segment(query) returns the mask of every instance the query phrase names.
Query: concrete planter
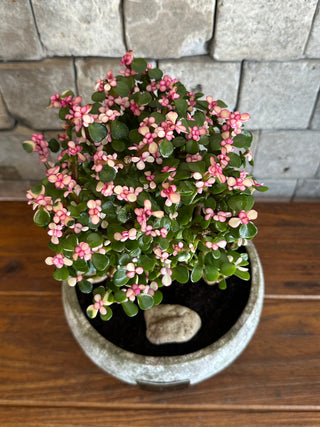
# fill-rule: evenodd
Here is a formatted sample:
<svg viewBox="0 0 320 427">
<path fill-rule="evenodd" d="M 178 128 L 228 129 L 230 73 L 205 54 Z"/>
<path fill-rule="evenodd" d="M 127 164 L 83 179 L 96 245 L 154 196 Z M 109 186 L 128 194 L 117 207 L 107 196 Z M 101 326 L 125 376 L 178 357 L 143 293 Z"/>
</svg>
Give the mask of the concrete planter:
<svg viewBox="0 0 320 427">
<path fill-rule="evenodd" d="M 178 356 L 164 356 L 158 357 L 138 355 L 119 348 L 100 335 L 91 325 L 79 305 L 75 289 L 64 283 L 62 293 L 64 310 L 69 325 L 75 338 L 86 354 L 94 363 L 106 372 L 129 384 L 139 385 L 145 388 L 156 388 L 160 389 L 171 388 L 195 384 L 216 374 L 225 368 L 235 360 L 247 346 L 257 327 L 262 309 L 264 292 L 264 280 L 262 268 L 258 254 L 253 244 L 249 242 L 247 249 L 251 263 L 252 281 L 250 294 L 248 302 L 240 317 L 231 329 L 223 336 L 212 344 L 196 352 Z"/>
</svg>

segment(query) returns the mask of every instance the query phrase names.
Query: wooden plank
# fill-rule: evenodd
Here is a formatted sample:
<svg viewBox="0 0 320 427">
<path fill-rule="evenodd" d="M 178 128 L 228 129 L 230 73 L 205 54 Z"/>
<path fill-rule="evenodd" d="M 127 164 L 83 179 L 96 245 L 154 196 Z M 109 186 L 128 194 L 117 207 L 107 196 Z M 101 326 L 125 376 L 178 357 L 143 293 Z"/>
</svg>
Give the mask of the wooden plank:
<svg viewBox="0 0 320 427">
<path fill-rule="evenodd" d="M 46 266 L 43 260 L 53 252 L 48 249 L 49 237 L 45 231 L 33 223 L 33 212 L 31 206 L 27 205 L 27 202 L 0 202 L 0 213 L 1 217 L 0 228 L 0 291 L 19 291 L 28 292 L 32 291 L 60 293 L 60 284 L 52 278 L 52 274 L 55 268 Z"/>
<path fill-rule="evenodd" d="M 30 407 L 5 407 L 0 409 L 0 425 L 8 427 L 15 427 L 48 426 L 52 427 L 71 426 L 86 427 L 90 426 L 101 427 L 109 426 L 160 427 L 167 425 L 174 427 L 242 427 L 299 426 L 316 426 L 320 424 L 320 413 L 314 412 L 267 412 L 245 411 L 236 412 L 230 411 L 174 410 L 164 409 L 148 409 L 144 410 L 134 409 L 117 409 L 62 408 L 48 407 L 44 408 Z"/>
<path fill-rule="evenodd" d="M 251 405 L 258 405 L 263 408 L 273 405 L 279 406 L 288 405 L 316 405 L 319 409 L 320 382 L 319 371 L 320 325 L 318 320 L 320 309 L 320 301 L 290 301 L 266 300 L 263 316 L 257 332 L 245 352 L 229 368 L 212 378 L 178 393 L 165 392 L 161 393 L 142 391 L 119 381 L 103 373 L 82 352 L 74 340 L 63 316 L 60 298 L 56 296 L 39 295 L 30 297 L 0 296 L 0 402 L 26 402 L 30 401 L 42 403 L 63 402 L 71 407 L 75 404 L 88 405 L 92 404 L 123 405 L 123 409 L 142 403 L 155 407 L 159 403 L 170 409 L 170 405 L 181 405 L 186 409 L 194 406 L 199 410 L 220 407 L 224 409 L 229 405 L 242 405 L 244 409 Z"/>
</svg>

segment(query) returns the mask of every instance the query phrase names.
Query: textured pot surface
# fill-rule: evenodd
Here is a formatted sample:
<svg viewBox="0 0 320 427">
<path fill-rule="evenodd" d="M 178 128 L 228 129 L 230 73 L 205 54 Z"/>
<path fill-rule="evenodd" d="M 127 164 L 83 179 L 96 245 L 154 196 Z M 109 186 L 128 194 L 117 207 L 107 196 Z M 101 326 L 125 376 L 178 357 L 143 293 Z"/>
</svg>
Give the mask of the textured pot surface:
<svg viewBox="0 0 320 427">
<path fill-rule="evenodd" d="M 247 248 L 251 266 L 251 288 L 248 302 L 240 317 L 230 330 L 218 340 L 212 344 L 198 351 L 180 356 L 164 356 L 158 357 L 138 355 L 122 349 L 108 341 L 97 332 L 91 325 L 80 307 L 75 289 L 64 283 L 62 293 L 64 310 L 69 325 L 75 338 L 89 358 L 103 370 L 123 381 L 134 385 L 139 384 L 146 387 L 154 385 L 162 386 L 195 384 L 216 374 L 225 368 L 237 358 L 246 347 L 253 335 L 258 325 L 262 309 L 264 293 L 264 280 L 262 268 L 258 254 L 253 244 L 249 242 Z"/>
</svg>

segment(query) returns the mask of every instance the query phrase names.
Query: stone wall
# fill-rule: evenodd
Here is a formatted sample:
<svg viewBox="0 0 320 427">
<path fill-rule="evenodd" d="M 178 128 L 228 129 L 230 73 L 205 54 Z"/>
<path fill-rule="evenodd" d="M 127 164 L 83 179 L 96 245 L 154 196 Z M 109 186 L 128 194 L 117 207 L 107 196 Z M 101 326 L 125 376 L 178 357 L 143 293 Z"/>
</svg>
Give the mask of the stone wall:
<svg viewBox="0 0 320 427">
<path fill-rule="evenodd" d="M 188 88 L 200 90 L 217 99 L 223 99 L 229 106 L 251 114 L 250 126 L 254 133 L 255 166 L 252 171 L 256 177 L 270 187 L 270 191 L 258 197 L 267 200 L 320 200 L 320 8 L 317 0 L 241 0 L 93 0 L 2 0 L 0 4 L 1 21 L 0 36 L 0 198 L 5 199 L 24 198 L 25 189 L 42 175 L 36 156 L 25 154 L 20 143 L 35 131 L 41 131 L 49 135 L 60 127 L 56 112 L 45 108 L 51 95 L 69 88 L 81 94 L 86 102 L 97 78 L 104 77 L 107 69 L 119 70 L 119 58 L 130 48 L 136 56 L 145 56 L 173 77 L 180 78 Z"/>
</svg>

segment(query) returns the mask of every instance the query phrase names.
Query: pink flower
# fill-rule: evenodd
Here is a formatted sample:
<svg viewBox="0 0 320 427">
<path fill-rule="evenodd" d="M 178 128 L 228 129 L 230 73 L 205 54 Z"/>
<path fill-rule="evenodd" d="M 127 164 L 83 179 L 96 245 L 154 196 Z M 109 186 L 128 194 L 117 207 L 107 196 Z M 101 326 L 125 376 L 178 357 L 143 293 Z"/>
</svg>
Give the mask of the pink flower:
<svg viewBox="0 0 320 427">
<path fill-rule="evenodd" d="M 48 227 L 49 227 L 48 235 L 51 236 L 51 242 L 54 244 L 58 244 L 59 242 L 59 238 L 63 235 L 62 231 L 63 227 L 62 225 L 58 225 L 54 223 L 50 223 Z"/>
<path fill-rule="evenodd" d="M 129 262 L 126 266 L 127 274 L 126 272 L 127 277 L 132 278 L 137 274 L 139 275 L 143 273 L 143 267 L 135 267 L 134 263 L 132 261 L 130 264 Z"/>
<path fill-rule="evenodd" d="M 80 242 L 78 246 L 74 249 L 73 259 L 76 261 L 79 258 L 83 259 L 86 261 L 90 260 L 92 256 L 92 252 L 93 253 L 88 243 L 84 242 Z"/>
<path fill-rule="evenodd" d="M 131 229 L 127 231 L 127 230 L 120 233 L 118 232 L 114 233 L 114 239 L 117 241 L 125 242 L 127 239 L 131 240 L 135 240 L 137 235 L 137 231 L 135 228 L 131 228 Z"/>
<path fill-rule="evenodd" d="M 225 247 L 227 243 L 225 240 L 222 240 L 218 242 L 213 242 L 207 241 L 205 242 L 205 246 L 210 249 L 214 250 L 218 250 L 220 248 L 225 248 Z"/>
<path fill-rule="evenodd" d="M 129 66 L 132 62 L 134 58 L 132 51 L 133 50 L 129 50 L 122 58 L 121 63 L 121 65 Z"/>
<path fill-rule="evenodd" d="M 209 172 L 210 176 L 216 177 L 221 181 L 219 182 L 224 183 L 226 182 L 226 178 L 223 173 L 222 171 L 222 167 L 217 163 L 216 162 L 213 156 L 210 159 L 211 166 L 208 169 L 208 174 Z"/>
<path fill-rule="evenodd" d="M 173 204 L 179 204 L 181 199 L 181 197 L 179 193 L 176 193 L 177 188 L 176 185 L 171 185 L 168 183 L 162 183 L 163 190 L 162 190 L 160 194 L 162 197 L 166 197 L 167 199 L 165 203 L 166 206 L 170 206 Z"/>
<path fill-rule="evenodd" d="M 70 266 L 73 264 L 72 260 L 69 259 L 65 257 L 61 254 L 57 254 L 56 256 L 52 257 L 47 257 L 45 261 L 46 264 L 49 265 L 54 265 L 59 269 L 63 267 L 64 265 L 69 266 Z"/>
<path fill-rule="evenodd" d="M 113 190 L 114 192 L 117 196 L 118 200 L 124 200 L 128 202 L 133 203 L 137 200 L 138 195 L 143 191 L 143 187 L 138 187 L 136 188 L 124 186 L 116 185 Z"/>
<path fill-rule="evenodd" d="M 97 183 L 96 190 L 96 191 L 100 192 L 106 197 L 110 196 L 113 194 L 113 190 L 114 186 L 113 182 L 105 183 L 104 183 L 100 181 Z"/>
<path fill-rule="evenodd" d="M 105 305 L 105 301 L 104 300 L 100 294 L 96 294 L 95 296 L 94 294 L 94 301 L 93 308 L 98 311 L 103 315 L 105 315 L 107 314 L 107 310 L 104 305 Z"/>
<path fill-rule="evenodd" d="M 238 217 L 234 217 L 229 220 L 229 225 L 234 228 L 238 227 L 241 224 L 247 224 L 252 220 L 256 219 L 258 215 L 256 211 L 252 209 L 246 213 L 243 209 L 239 214 Z"/>
<path fill-rule="evenodd" d="M 91 222 L 96 225 L 97 224 L 99 223 L 101 216 L 101 209 L 102 211 L 101 204 L 101 200 L 89 200 L 87 203 L 87 207 L 89 208 L 88 212 L 90 217 Z"/>
<path fill-rule="evenodd" d="M 187 154 L 186 157 L 186 162 L 190 163 L 191 162 L 197 162 L 202 160 L 202 156 L 198 153 L 193 155 L 191 154 Z"/>
</svg>

